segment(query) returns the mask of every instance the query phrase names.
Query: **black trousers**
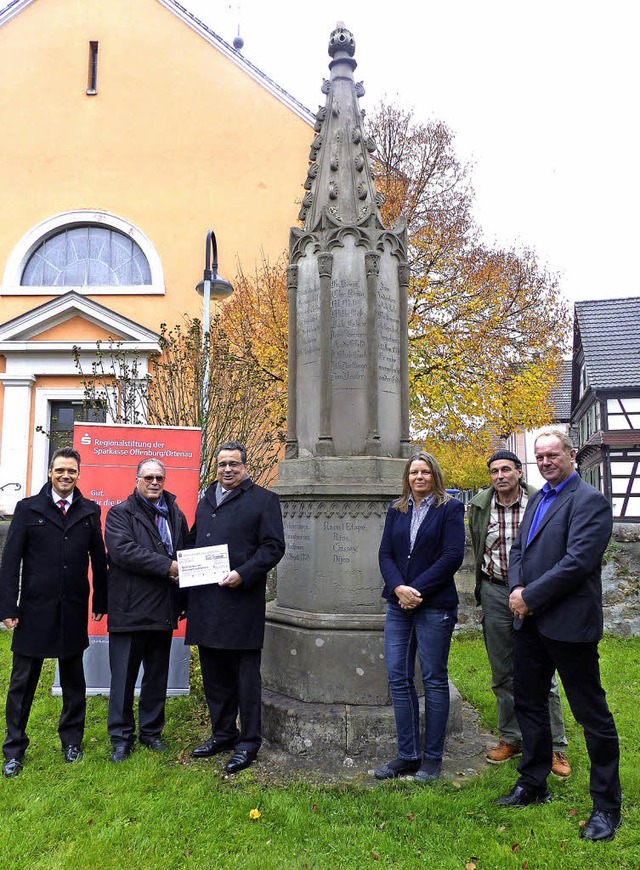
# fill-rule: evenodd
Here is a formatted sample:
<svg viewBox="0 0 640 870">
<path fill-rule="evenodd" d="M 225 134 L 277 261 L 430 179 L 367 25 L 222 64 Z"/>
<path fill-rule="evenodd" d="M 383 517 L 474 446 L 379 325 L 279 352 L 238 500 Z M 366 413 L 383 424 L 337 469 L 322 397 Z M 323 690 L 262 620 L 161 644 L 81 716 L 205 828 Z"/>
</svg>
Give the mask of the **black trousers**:
<svg viewBox="0 0 640 870">
<path fill-rule="evenodd" d="M 541 635 L 537 628 L 535 617 L 527 617 L 515 635 L 514 674 L 514 688 L 515 710 L 523 737 L 521 762 L 518 767 L 520 775 L 519 783 L 537 787 L 544 785 L 552 764 L 552 743 L 548 705 L 547 701 L 553 672 L 557 669 L 574 717 L 583 729 L 591 765 L 590 778 L 590 792 L 596 809 L 618 810 L 621 803 L 621 790 L 619 776 L 619 741 L 613 717 L 608 707 L 600 679 L 598 643 L 574 643 L 552 640 Z"/>
<path fill-rule="evenodd" d="M 229 650 L 198 646 L 199 651 L 204 693 L 208 705 L 212 726 L 212 736 L 222 741 L 235 742 L 236 749 L 257 751 L 261 744 L 261 650 Z M 237 724 L 238 714 L 240 719 L 240 730 Z"/>
<path fill-rule="evenodd" d="M 27 725 L 35 693 L 45 658 L 27 656 L 14 652 L 12 670 L 6 704 L 6 738 L 3 745 L 4 759 L 21 758 L 30 743 L 26 733 Z M 83 667 L 83 655 L 81 654 L 58 659 L 59 672 L 63 703 L 58 726 L 58 732 L 63 746 L 81 744 L 84 732 L 86 705 L 86 685 Z"/>
<path fill-rule="evenodd" d="M 139 739 L 144 740 L 153 737 L 159 737 L 164 727 L 166 697 L 172 636 L 172 631 L 137 631 L 133 632 L 113 632 L 109 634 L 109 656 L 111 672 L 111 680 L 107 721 L 107 729 L 113 746 L 124 744 L 131 745 L 135 739 L 134 696 L 136 683 L 141 665 L 145 668 L 141 683 L 138 708 Z"/>
</svg>

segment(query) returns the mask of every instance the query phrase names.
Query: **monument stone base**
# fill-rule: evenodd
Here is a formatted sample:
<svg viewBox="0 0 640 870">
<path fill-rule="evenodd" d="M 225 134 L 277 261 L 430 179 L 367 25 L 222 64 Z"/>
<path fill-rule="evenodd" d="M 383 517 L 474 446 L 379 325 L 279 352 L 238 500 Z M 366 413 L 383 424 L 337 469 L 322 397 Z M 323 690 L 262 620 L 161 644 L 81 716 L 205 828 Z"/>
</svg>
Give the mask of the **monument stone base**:
<svg viewBox="0 0 640 870">
<path fill-rule="evenodd" d="M 369 755 L 373 758 L 385 756 L 394 757 L 397 752 L 395 721 L 391 706 L 310 703 L 294 699 L 266 689 L 263 692 L 263 735 L 269 742 L 290 753 L 299 755 L 322 756 L 330 753 L 348 756 Z M 462 698 L 451 681 L 449 685 L 451 706 L 447 729 L 447 737 L 462 734 Z"/>
</svg>

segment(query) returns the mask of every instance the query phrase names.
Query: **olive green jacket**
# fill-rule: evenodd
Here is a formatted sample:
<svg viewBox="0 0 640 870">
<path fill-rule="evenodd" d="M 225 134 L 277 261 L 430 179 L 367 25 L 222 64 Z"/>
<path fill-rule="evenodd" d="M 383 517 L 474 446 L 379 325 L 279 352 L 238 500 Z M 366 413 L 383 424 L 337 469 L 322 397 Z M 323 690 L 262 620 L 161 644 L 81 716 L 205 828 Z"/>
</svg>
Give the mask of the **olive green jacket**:
<svg viewBox="0 0 640 870">
<path fill-rule="evenodd" d="M 491 506 L 495 490 L 492 485 L 476 494 L 469 504 L 468 515 L 468 523 L 474 559 L 476 582 L 474 593 L 478 606 L 480 601 L 481 574 L 483 563 L 486 535 L 491 513 Z M 530 498 L 538 489 L 521 481 L 521 485 Z"/>
</svg>

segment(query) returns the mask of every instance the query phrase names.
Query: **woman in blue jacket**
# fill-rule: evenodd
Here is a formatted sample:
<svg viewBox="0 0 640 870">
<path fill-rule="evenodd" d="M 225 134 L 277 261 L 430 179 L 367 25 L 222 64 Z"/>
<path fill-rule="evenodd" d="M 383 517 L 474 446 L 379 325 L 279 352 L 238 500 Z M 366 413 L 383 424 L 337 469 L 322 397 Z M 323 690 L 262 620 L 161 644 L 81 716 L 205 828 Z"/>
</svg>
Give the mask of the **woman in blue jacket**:
<svg viewBox="0 0 640 870">
<path fill-rule="evenodd" d="M 421 783 L 436 779 L 440 774 L 449 707 L 448 657 L 452 633 L 457 619 L 458 597 L 453 577 L 463 561 L 465 543 L 464 506 L 446 493 L 441 469 L 432 455 L 420 451 L 409 459 L 404 470 L 402 495 L 388 510 L 379 553 L 379 563 L 384 582 L 383 596 L 387 601 L 384 638 L 386 664 L 397 729 L 398 757 L 374 771 L 377 779 L 386 779 L 411 774 Z M 420 657 L 425 703 L 425 741 L 421 749 L 419 719 L 419 703 L 414 683 L 416 651 Z"/>
</svg>

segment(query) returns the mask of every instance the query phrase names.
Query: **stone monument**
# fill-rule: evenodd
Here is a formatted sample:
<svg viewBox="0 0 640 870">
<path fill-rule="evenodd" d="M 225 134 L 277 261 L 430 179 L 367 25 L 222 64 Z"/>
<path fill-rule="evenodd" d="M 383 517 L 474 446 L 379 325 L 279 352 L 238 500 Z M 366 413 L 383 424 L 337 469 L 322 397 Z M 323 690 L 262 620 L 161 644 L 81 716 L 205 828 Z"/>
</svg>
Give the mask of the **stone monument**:
<svg viewBox="0 0 640 870">
<path fill-rule="evenodd" d="M 382 225 L 370 159 L 376 145 L 366 136 L 359 102 L 365 88 L 355 81 L 354 36 L 339 22 L 329 41 L 331 76 L 322 86 L 327 104 L 318 110 L 300 218 L 305 228 L 291 230 L 288 274 L 289 338 L 288 436 L 285 458 L 279 465 L 278 491 L 283 509 L 287 551 L 277 570 L 277 599 L 268 604 L 263 668 L 265 736 L 288 750 L 313 753 L 335 748 L 350 755 L 371 746 L 371 740 L 396 743 L 383 656 L 384 612 L 377 555 L 387 507 L 399 493 L 405 461 L 409 451 L 407 290 L 409 281 L 404 220 L 389 230 Z"/>
</svg>

